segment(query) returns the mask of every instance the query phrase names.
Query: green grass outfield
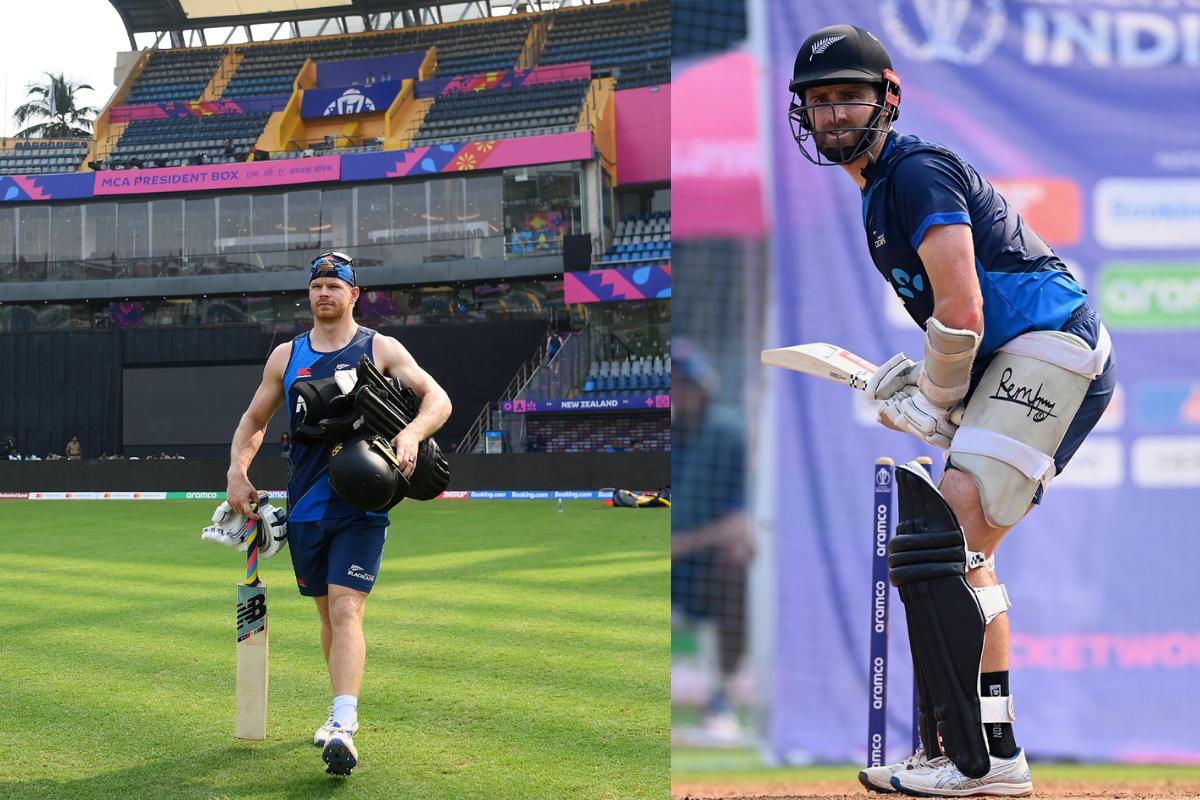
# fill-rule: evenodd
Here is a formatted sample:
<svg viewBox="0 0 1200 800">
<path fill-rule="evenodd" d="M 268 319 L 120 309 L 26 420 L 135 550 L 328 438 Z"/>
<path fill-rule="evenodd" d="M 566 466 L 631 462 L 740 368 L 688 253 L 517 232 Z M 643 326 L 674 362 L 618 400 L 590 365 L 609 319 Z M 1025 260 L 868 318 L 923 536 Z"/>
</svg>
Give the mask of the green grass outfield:
<svg viewBox="0 0 1200 800">
<path fill-rule="evenodd" d="M 854 783 L 861 765 L 767 768 L 756 751 L 745 749 L 718 750 L 699 748 L 674 747 L 672 751 L 672 779 L 677 783 L 726 785 L 739 782 Z M 1101 784 L 1111 782 L 1143 782 L 1170 781 L 1200 783 L 1200 766 L 1170 765 L 1072 764 L 1036 762 L 1031 763 L 1035 781 L 1060 781 L 1084 784 Z"/>
<path fill-rule="evenodd" d="M 347 781 L 327 776 L 311 737 L 331 701 L 313 602 L 298 595 L 286 553 L 263 564 L 270 592 L 271 684 L 268 739 L 260 743 L 233 739 L 235 583 L 244 575 L 243 555 L 199 539 L 216 503 L 208 501 L 0 502 L 0 696 L 5 744 L 0 764 L 0 797 L 65 800 L 77 798 L 296 798 L 515 799 L 660 798 L 669 795 L 669 510 L 612 510 L 595 501 L 567 502 L 561 515 L 553 502 L 518 501 L 405 503 L 394 511 L 380 582 L 368 602 L 365 629 L 369 657 L 361 697 L 360 766 Z"/>
</svg>

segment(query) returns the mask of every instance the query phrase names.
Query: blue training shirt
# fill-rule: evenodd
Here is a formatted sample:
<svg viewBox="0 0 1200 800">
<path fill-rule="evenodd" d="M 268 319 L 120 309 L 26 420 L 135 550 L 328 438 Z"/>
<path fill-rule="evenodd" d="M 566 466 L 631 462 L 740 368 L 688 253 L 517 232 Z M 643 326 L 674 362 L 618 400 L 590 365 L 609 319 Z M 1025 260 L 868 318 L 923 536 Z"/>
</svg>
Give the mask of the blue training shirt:
<svg viewBox="0 0 1200 800">
<path fill-rule="evenodd" d="M 1059 330 L 1073 311 L 1086 302 L 1086 294 L 1054 252 L 976 170 L 950 150 L 915 137 L 891 132 L 878 161 L 865 171 L 868 181 L 863 189 L 862 212 L 872 261 L 900 298 L 911 317 L 923 328 L 935 308 L 931 287 L 917 250 L 928 229 L 936 224 L 970 224 L 983 302 L 984 328 L 979 355 L 984 356 L 1020 334 L 1036 330 Z"/>
<path fill-rule="evenodd" d="M 349 344 L 340 350 L 327 353 L 312 349 L 308 331 L 293 338 L 292 348 L 283 383 L 287 400 L 292 442 L 289 459 L 288 514 L 289 521 L 308 522 L 363 515 L 387 519 L 387 514 L 362 511 L 351 506 L 334 492 L 328 480 L 328 464 L 332 443 L 306 444 L 296 438 L 298 393 L 293 389 L 297 382 L 332 377 L 337 369 L 353 369 L 364 354 L 373 360 L 372 351 L 376 331 L 360 326 Z"/>
</svg>

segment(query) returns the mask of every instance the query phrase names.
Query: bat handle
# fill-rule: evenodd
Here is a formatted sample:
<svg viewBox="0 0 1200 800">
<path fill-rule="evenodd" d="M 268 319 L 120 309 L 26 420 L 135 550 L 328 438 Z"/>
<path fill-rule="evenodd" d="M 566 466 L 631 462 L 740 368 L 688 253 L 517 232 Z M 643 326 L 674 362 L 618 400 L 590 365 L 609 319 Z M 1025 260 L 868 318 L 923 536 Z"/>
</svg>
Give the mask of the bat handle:
<svg viewBox="0 0 1200 800">
<path fill-rule="evenodd" d="M 258 570 L 259 548 L 259 542 L 261 530 L 261 521 L 252 519 L 249 523 L 253 526 L 247 540 L 247 553 L 246 576 L 243 584 L 250 585 L 260 585 L 260 580 Z"/>
<path fill-rule="evenodd" d="M 961 426 L 965 410 L 965 406 L 961 404 L 951 410 L 949 417 L 950 422 L 957 426 Z"/>
</svg>

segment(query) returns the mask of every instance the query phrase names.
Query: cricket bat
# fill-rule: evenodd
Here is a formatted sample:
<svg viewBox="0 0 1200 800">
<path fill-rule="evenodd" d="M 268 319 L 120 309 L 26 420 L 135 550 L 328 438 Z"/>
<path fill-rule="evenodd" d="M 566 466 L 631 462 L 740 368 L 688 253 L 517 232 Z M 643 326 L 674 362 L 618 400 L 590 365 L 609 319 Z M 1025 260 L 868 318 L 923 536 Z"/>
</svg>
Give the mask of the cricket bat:
<svg viewBox="0 0 1200 800">
<path fill-rule="evenodd" d="M 810 343 L 781 348 L 763 349 L 760 354 L 761 363 L 786 369 L 840 383 L 856 390 L 865 390 L 867 383 L 878 367 L 854 353 L 836 345 L 825 343 Z M 956 425 L 961 424 L 964 408 L 960 405 L 951 412 L 950 419 Z"/>
<path fill-rule="evenodd" d="M 268 625 L 266 588 L 258 574 L 259 544 L 262 533 L 262 521 L 254 520 L 256 524 L 248 539 L 246 577 L 237 587 L 236 627 L 237 636 L 236 711 L 235 736 L 240 739 L 263 740 L 266 736 L 268 688 Z"/>
<path fill-rule="evenodd" d="M 761 363 L 841 383 L 857 390 L 864 390 L 872 374 L 877 370 L 877 366 L 846 349 L 828 343 L 813 343 L 780 348 L 762 350 L 760 356 Z"/>
</svg>

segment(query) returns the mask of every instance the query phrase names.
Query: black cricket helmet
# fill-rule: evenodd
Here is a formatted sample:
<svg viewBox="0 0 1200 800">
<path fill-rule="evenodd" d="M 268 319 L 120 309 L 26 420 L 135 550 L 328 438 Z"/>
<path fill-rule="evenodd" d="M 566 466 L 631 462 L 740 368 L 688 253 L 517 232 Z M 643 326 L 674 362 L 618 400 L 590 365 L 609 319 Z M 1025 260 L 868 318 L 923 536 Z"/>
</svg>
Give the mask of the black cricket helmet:
<svg viewBox="0 0 1200 800">
<path fill-rule="evenodd" d="M 852 162 L 871 149 L 887 132 L 899 115 L 900 95 L 900 78 L 892 69 L 890 57 L 881 42 L 870 32 L 852 25 L 835 25 L 818 30 L 807 38 L 798 51 L 789 88 L 794 93 L 789 108 L 789 119 L 794 137 L 801 151 L 813 164 L 836 165 Z M 828 102 L 806 104 L 805 90 L 816 87 L 844 83 L 864 83 L 876 88 L 875 102 Z M 829 108 L 835 111 L 849 106 L 874 108 L 874 113 L 864 127 L 831 127 L 818 132 L 813 129 L 816 108 Z M 849 145 L 841 147 L 821 146 L 820 137 L 847 133 L 858 133 Z M 812 141 L 811 153 L 808 145 Z"/>
<path fill-rule="evenodd" d="M 353 438 L 333 446 L 329 460 L 329 481 L 334 490 L 350 505 L 361 510 L 379 512 L 386 511 L 404 499 L 409 489 L 409 482 L 400 471 L 400 465 L 390 442 L 380 435 Z"/>
</svg>

